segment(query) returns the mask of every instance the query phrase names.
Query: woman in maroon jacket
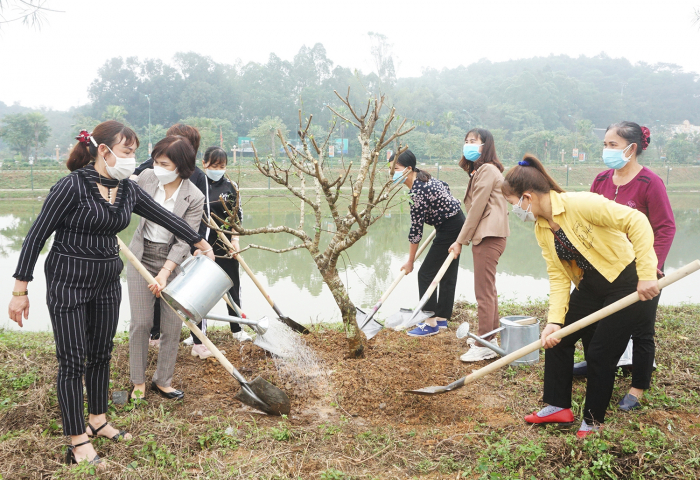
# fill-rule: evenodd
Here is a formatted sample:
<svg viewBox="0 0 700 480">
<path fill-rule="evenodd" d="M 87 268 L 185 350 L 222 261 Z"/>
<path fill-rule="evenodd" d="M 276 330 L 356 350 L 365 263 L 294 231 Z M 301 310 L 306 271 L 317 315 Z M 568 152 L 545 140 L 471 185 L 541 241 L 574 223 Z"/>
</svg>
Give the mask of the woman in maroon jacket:
<svg viewBox="0 0 700 480">
<path fill-rule="evenodd" d="M 637 123 L 625 121 L 609 126 L 605 134 L 603 156 L 604 162 L 610 169 L 598 174 L 590 190 L 616 202 L 638 210 L 647 216 L 654 232 L 654 248 L 658 261 L 657 271 L 660 279 L 663 275 L 663 267 L 676 231 L 674 217 L 664 183 L 661 178 L 646 167 L 639 164 L 637 159 L 651 142 L 649 128 L 641 127 Z M 633 350 L 632 361 L 632 387 L 619 404 L 621 409 L 627 411 L 640 407 L 639 399 L 650 385 L 655 351 L 653 321 L 652 328 L 643 335 L 632 337 Z M 647 303 L 646 314 L 655 317 L 660 295 Z M 576 364 L 575 373 L 584 374 L 585 364 Z"/>
</svg>

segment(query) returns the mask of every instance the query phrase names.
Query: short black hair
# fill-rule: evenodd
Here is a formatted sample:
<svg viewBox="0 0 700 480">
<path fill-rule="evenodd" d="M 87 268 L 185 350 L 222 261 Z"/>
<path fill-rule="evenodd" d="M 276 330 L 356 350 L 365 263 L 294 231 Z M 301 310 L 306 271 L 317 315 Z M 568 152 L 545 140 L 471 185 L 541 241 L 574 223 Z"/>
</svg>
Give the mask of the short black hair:
<svg viewBox="0 0 700 480">
<path fill-rule="evenodd" d="M 214 165 L 222 164 L 226 167 L 228 159 L 226 151 L 219 147 L 213 146 L 208 148 L 205 152 L 203 159 L 203 163 Z"/>
<path fill-rule="evenodd" d="M 167 136 L 157 143 L 154 147 L 151 156 L 154 160 L 162 156 L 168 157 L 175 165 L 181 178 L 186 179 L 190 178 L 195 170 L 195 160 L 196 154 L 192 145 L 188 139 L 182 136 Z"/>
</svg>

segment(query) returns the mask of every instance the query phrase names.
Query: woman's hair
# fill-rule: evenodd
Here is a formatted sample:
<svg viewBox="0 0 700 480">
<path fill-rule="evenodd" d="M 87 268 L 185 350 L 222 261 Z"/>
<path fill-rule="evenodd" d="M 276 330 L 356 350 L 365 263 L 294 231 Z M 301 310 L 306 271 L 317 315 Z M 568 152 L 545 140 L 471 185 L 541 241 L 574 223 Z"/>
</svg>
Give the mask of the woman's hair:
<svg viewBox="0 0 700 480">
<path fill-rule="evenodd" d="M 203 159 L 203 163 L 211 165 L 215 165 L 222 164 L 226 167 L 228 159 L 227 154 L 221 147 L 217 147 L 213 146 L 208 148 L 205 152 Z"/>
<path fill-rule="evenodd" d="M 79 141 L 72 149 L 66 164 L 69 170 L 72 171 L 82 168 L 97 158 L 98 148 L 99 144 L 105 144 L 111 149 L 117 144 L 124 140 L 126 145 L 130 146 L 135 143 L 138 149 L 139 143 L 137 135 L 132 129 L 119 122 L 112 120 L 98 124 L 90 135 L 95 140 L 96 146 L 90 141 L 85 142 Z"/>
<path fill-rule="evenodd" d="M 471 174 L 472 172 L 477 170 L 484 164 L 488 163 L 494 165 L 502 172 L 504 171 L 504 167 L 497 157 L 493 135 L 488 130 L 480 128 L 474 128 L 465 134 L 465 142 L 470 134 L 478 135 L 483 144 L 482 151 L 480 157 L 474 162 L 468 160 L 462 155 L 459 165 L 461 168 Z"/>
<path fill-rule="evenodd" d="M 504 195 L 521 197 L 524 192 L 529 191 L 533 191 L 537 193 L 548 193 L 552 190 L 559 193 L 565 192 L 547 172 L 541 162 L 534 156 L 530 154 L 526 154 L 520 162 L 509 170 L 502 185 L 502 191 Z"/>
<path fill-rule="evenodd" d="M 428 182 L 432 176 L 429 173 L 418 169 L 416 166 L 416 159 L 414 154 L 410 150 L 406 150 L 398 156 L 398 160 L 394 153 L 390 158 L 390 162 L 393 162 L 396 158 L 396 162 L 400 165 L 406 168 L 411 167 L 414 172 L 416 172 L 416 179 L 423 182 Z"/>
<path fill-rule="evenodd" d="M 606 132 L 613 129 L 616 134 L 627 141 L 629 144 L 636 143 L 637 147 L 635 152 L 636 156 L 641 156 L 643 152 L 651 142 L 650 133 L 649 129 L 634 122 L 623 121 L 610 125 L 606 130 Z"/>
<path fill-rule="evenodd" d="M 164 156 L 174 163 L 181 178 L 186 179 L 190 178 L 195 170 L 195 151 L 188 139 L 183 136 L 166 136 L 154 146 L 151 156 L 154 160 Z"/>
<path fill-rule="evenodd" d="M 181 136 L 186 138 L 190 143 L 194 149 L 195 157 L 198 151 L 200 144 L 201 136 L 197 128 L 188 125 L 177 123 L 169 128 L 166 133 L 167 136 Z"/>
</svg>

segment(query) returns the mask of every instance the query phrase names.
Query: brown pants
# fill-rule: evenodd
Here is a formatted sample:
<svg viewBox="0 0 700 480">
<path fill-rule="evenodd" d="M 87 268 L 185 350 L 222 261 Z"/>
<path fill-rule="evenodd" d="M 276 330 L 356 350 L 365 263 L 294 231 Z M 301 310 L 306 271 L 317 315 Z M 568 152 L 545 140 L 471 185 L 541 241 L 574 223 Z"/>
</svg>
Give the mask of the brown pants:
<svg viewBox="0 0 700 480">
<path fill-rule="evenodd" d="M 479 322 L 478 335 L 481 336 L 499 327 L 498 298 L 496 286 L 496 269 L 499 259 L 506 247 L 506 237 L 486 237 L 477 245 L 472 245 L 474 268 L 474 284 L 476 300 L 478 305 L 478 316 Z"/>
</svg>

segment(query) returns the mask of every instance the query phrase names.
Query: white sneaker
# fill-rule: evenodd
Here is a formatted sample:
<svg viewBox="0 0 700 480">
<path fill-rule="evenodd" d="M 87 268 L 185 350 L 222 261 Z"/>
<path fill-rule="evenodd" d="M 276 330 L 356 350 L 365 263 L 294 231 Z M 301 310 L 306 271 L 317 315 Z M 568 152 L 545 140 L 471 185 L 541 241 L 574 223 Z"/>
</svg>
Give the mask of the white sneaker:
<svg viewBox="0 0 700 480">
<path fill-rule="evenodd" d="M 191 353 L 192 356 L 197 356 L 201 359 L 205 359 L 212 356 L 213 355 L 204 344 L 198 344 L 197 345 L 193 345 Z"/>
<path fill-rule="evenodd" d="M 252 337 L 245 332 L 245 331 L 242 330 L 238 332 L 235 332 L 232 334 L 234 339 L 238 340 L 241 343 L 248 341 L 252 341 Z"/>
<path fill-rule="evenodd" d="M 192 336 L 188 336 L 183 342 L 183 344 L 189 346 L 194 344 Z"/>
<path fill-rule="evenodd" d="M 498 356 L 498 354 L 492 350 L 486 347 L 480 347 L 475 344 L 471 346 L 469 350 L 464 354 L 460 356 L 460 360 L 464 362 L 476 362 L 489 359 L 494 358 Z M 495 345 L 498 343 L 494 339 L 491 343 Z"/>
</svg>

